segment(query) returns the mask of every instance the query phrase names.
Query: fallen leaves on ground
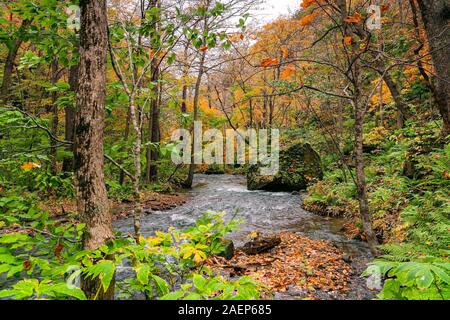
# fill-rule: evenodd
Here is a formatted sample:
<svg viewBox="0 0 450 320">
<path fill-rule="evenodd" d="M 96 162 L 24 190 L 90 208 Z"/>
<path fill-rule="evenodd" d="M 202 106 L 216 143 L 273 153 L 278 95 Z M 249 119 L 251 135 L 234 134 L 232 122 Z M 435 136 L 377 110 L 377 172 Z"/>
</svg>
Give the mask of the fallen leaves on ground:
<svg viewBox="0 0 450 320">
<path fill-rule="evenodd" d="M 223 258 L 213 257 L 208 260 L 208 265 L 217 270 L 225 270 L 231 276 L 249 275 L 266 286 L 270 292 L 286 292 L 292 286 L 305 293 L 305 297 L 313 299 L 317 298 L 316 292 L 326 292 L 335 291 L 346 294 L 349 290 L 350 278 L 353 272 L 352 267 L 343 260 L 344 254 L 329 242 L 320 240 L 314 240 L 295 234 L 287 232 L 283 232 L 279 234 L 282 241 L 280 245 L 275 248 L 270 252 L 256 255 L 247 255 L 239 250 L 230 262 Z"/>
<path fill-rule="evenodd" d="M 153 211 L 164 211 L 172 209 L 178 206 L 183 204 L 187 201 L 188 197 L 187 195 L 177 194 L 148 193 L 147 193 L 142 194 L 143 201 L 141 202 L 143 209 L 149 209 Z M 113 213 L 113 220 L 118 220 L 123 219 L 133 214 L 133 205 L 131 201 L 119 204 L 114 204 L 112 209 Z"/>
</svg>

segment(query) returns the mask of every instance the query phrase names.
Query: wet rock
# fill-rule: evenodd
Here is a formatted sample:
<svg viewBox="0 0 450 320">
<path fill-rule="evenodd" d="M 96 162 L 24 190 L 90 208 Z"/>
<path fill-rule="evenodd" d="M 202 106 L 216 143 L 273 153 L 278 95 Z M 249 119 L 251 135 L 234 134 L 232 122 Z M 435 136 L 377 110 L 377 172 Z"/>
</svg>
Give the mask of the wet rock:
<svg viewBox="0 0 450 320">
<path fill-rule="evenodd" d="M 353 259 L 351 255 L 345 254 L 342 259 L 347 263 L 352 263 Z"/>
<path fill-rule="evenodd" d="M 281 243 L 281 238 L 278 236 L 258 236 L 260 237 L 254 239 L 251 241 L 246 243 L 241 249 L 245 254 L 250 255 L 254 255 L 262 253 L 269 251 L 277 246 Z"/>
<path fill-rule="evenodd" d="M 208 175 L 219 174 L 225 174 L 225 171 L 223 165 L 219 165 L 213 164 L 214 165 L 209 165 L 207 169 L 206 169 L 204 173 Z"/>
<path fill-rule="evenodd" d="M 223 251 L 218 255 L 222 257 L 223 257 L 228 260 L 230 260 L 233 258 L 235 251 L 235 249 L 233 241 L 229 239 L 223 239 L 222 242 L 224 246 L 224 247 Z"/>
<path fill-rule="evenodd" d="M 276 175 L 268 176 L 261 176 L 260 171 L 261 165 L 254 165 L 249 167 L 247 171 L 247 186 L 249 190 L 284 191 L 298 191 L 305 190 L 308 184 L 323 178 L 323 172 L 321 164 L 321 160 L 319 156 L 308 143 L 294 143 L 280 151 L 280 162 L 279 171 Z"/>
</svg>

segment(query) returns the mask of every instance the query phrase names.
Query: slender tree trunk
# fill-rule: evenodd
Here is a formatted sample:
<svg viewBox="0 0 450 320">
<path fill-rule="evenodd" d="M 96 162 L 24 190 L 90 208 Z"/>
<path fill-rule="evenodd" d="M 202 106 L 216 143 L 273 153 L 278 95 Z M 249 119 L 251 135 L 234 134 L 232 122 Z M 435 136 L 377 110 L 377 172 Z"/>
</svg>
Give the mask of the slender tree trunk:
<svg viewBox="0 0 450 320">
<path fill-rule="evenodd" d="M 206 51 L 202 53 L 200 60 L 200 64 L 198 73 L 195 87 L 194 100 L 193 105 L 194 121 L 198 121 L 198 108 L 200 92 L 200 88 L 202 79 L 204 72 L 204 66 L 206 55 Z M 188 188 L 192 188 L 195 167 L 194 156 L 194 146 L 196 137 L 195 136 L 195 130 L 192 130 L 192 141 L 191 160 L 191 164 L 189 165 L 189 169 L 188 176 L 185 182 L 184 186 Z"/>
<path fill-rule="evenodd" d="M 250 97 L 249 104 L 249 128 L 253 128 L 253 101 Z"/>
<path fill-rule="evenodd" d="M 56 137 L 58 136 L 59 123 L 58 114 L 58 107 L 56 103 L 57 97 L 56 91 L 51 93 L 52 109 L 52 120 L 51 131 L 53 136 Z M 51 140 L 50 156 L 51 162 L 51 171 L 52 175 L 58 175 L 57 160 L 57 141 Z M 51 64 L 51 71 L 52 77 L 51 81 L 53 86 L 57 83 L 58 79 L 58 59 L 54 58 Z"/>
<path fill-rule="evenodd" d="M 12 76 L 14 67 L 14 63 L 16 59 L 19 49 L 23 41 L 19 33 L 19 37 L 13 41 L 11 48 L 9 49 L 7 57 L 5 62 L 3 74 L 2 85 L 0 89 L 0 98 L 3 103 L 7 103 L 10 97 L 10 90 L 12 83 Z M 18 33 L 25 31 L 31 24 L 32 20 L 23 20 Z"/>
<path fill-rule="evenodd" d="M 65 140 L 71 142 L 75 141 L 74 140 L 75 116 L 75 109 L 71 106 L 66 106 L 65 109 Z M 78 87 L 78 74 L 79 64 L 70 67 L 69 72 L 69 80 L 70 90 L 76 94 Z M 63 158 L 63 164 L 62 168 L 63 172 L 69 172 L 73 171 L 73 155 Z M 73 152 L 73 147 L 74 146 L 70 145 L 67 147 L 67 151 Z"/>
<path fill-rule="evenodd" d="M 133 180 L 134 206 L 134 228 L 136 240 L 138 240 L 140 235 L 140 228 L 142 212 L 141 198 L 140 187 L 140 182 L 142 173 L 141 162 L 141 146 L 142 142 L 141 119 L 141 115 L 138 116 L 138 113 L 136 108 L 135 101 L 134 93 L 132 93 L 130 97 L 130 106 L 129 106 L 131 121 L 135 134 L 135 138 L 132 151 L 134 162 L 134 167 L 135 167 Z"/>
<path fill-rule="evenodd" d="M 421 34 L 420 29 L 419 21 L 418 12 L 415 0 L 408 0 L 411 8 L 413 21 L 415 29 L 416 37 L 420 44 L 415 50 L 414 48 L 414 53 L 417 57 L 421 57 L 421 51 L 424 47 L 424 41 Z M 418 69 L 422 77 L 423 77 L 423 81 L 426 87 L 431 91 L 436 103 L 438 100 L 436 89 L 425 68 L 421 59 L 420 58 L 417 62 Z"/>
<path fill-rule="evenodd" d="M 369 210 L 366 179 L 365 176 L 365 164 L 363 150 L 363 129 L 365 112 L 364 107 L 359 100 L 357 94 L 353 102 L 355 115 L 355 157 L 356 171 L 357 191 L 359 203 L 360 215 L 365 236 L 371 251 L 374 256 L 378 255 L 378 251 L 377 246 L 379 245 L 375 232 L 373 231 L 371 218 Z"/>
<path fill-rule="evenodd" d="M 112 221 L 104 179 L 104 161 L 103 138 L 105 99 L 107 36 L 107 13 L 106 0 L 91 1 L 87 0 L 80 0 L 81 16 L 80 47 L 79 88 L 77 95 L 77 103 L 75 133 L 75 145 L 74 150 L 75 158 L 74 165 L 76 181 L 78 209 L 80 220 L 87 225 L 83 240 L 84 249 L 91 250 L 96 249 L 113 238 Z M 94 279 L 82 276 L 81 287 L 89 299 L 96 299 L 105 300 L 114 298 L 114 280 L 106 291 L 104 291 L 98 278 Z"/>
<path fill-rule="evenodd" d="M 368 203 L 367 188 L 365 174 L 365 166 L 363 150 L 363 132 L 364 120 L 367 106 L 362 102 L 361 85 L 361 63 L 359 58 L 355 58 L 352 67 L 353 73 L 352 71 L 353 96 L 352 103 L 354 108 L 355 120 L 355 145 L 354 149 L 355 153 L 356 177 L 357 192 L 358 196 L 360 216 L 363 228 L 367 242 L 371 251 L 374 256 L 378 255 L 378 241 L 374 231 L 373 231 L 371 218 Z M 341 16 L 341 20 L 344 21 L 347 16 L 347 6 L 345 0 L 337 0 L 337 4 L 340 10 Z M 344 35 L 354 37 L 355 35 L 351 29 L 347 27 L 344 27 Z M 359 45 L 355 42 L 352 46 L 353 55 L 359 54 Z"/>
<path fill-rule="evenodd" d="M 126 118 L 126 122 L 124 132 L 124 142 L 127 143 L 129 139 L 130 129 L 131 115 L 130 110 L 128 107 Z M 119 184 L 122 185 L 124 184 L 125 176 L 125 174 L 123 170 L 121 170 L 119 176 Z M 124 151 L 125 148 L 121 148 L 121 151 Z"/>
<path fill-rule="evenodd" d="M 181 106 L 181 112 L 183 113 L 187 113 L 187 100 L 188 86 L 188 82 L 187 77 L 188 79 L 189 73 L 188 57 L 189 41 L 185 46 L 184 51 L 183 72 L 182 77 L 183 75 L 182 97 Z"/>
<path fill-rule="evenodd" d="M 155 83 L 153 90 L 151 102 L 151 116 L 149 120 L 149 141 L 153 144 L 160 144 L 160 117 L 159 94 L 159 85 L 158 81 L 159 77 L 159 68 L 156 62 L 153 67 L 152 83 Z M 159 150 L 149 147 L 147 149 L 146 183 L 157 180 L 158 172 L 158 168 L 157 163 L 159 156 Z"/>
<path fill-rule="evenodd" d="M 407 106 L 404 102 L 402 98 L 401 94 L 394 80 L 388 72 L 384 73 L 384 64 L 382 61 L 378 61 L 377 65 L 379 74 L 383 77 L 384 82 L 385 82 L 394 101 L 397 111 L 397 127 L 401 129 L 404 125 L 405 120 L 411 117 L 411 113 Z"/>
<path fill-rule="evenodd" d="M 444 137 L 450 134 L 450 27 L 449 23 L 450 19 L 450 3 L 446 0 L 417 0 L 425 28 L 428 38 L 431 53 L 434 64 L 436 76 L 435 75 L 437 105 L 443 121 L 443 126 L 442 133 Z"/>
</svg>

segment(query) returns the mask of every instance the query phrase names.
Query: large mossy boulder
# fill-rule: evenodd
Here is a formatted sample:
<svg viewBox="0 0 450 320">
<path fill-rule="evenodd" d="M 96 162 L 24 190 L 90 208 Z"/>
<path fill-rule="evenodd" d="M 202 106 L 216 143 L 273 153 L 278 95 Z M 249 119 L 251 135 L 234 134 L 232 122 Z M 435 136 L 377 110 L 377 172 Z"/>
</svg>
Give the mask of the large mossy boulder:
<svg viewBox="0 0 450 320">
<path fill-rule="evenodd" d="M 260 174 L 261 164 L 249 166 L 247 173 L 247 186 L 249 190 L 262 190 L 279 192 L 286 191 L 298 191 L 305 190 L 308 184 L 323 178 L 323 172 L 320 157 L 308 143 L 294 143 L 280 150 L 280 162 L 278 174 L 266 176 Z"/>
</svg>

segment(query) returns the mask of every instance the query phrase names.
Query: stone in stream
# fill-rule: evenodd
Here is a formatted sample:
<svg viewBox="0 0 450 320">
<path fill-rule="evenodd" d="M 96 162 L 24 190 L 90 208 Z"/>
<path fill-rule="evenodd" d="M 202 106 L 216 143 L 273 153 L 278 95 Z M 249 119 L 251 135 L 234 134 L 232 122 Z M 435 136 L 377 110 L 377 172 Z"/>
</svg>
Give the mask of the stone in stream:
<svg viewBox="0 0 450 320">
<path fill-rule="evenodd" d="M 267 252 L 279 245 L 281 243 L 281 239 L 280 237 L 276 235 L 272 236 L 261 236 L 259 235 L 258 237 L 243 245 L 245 246 L 239 249 L 245 253 L 245 254 L 250 255 L 256 255 L 262 253 Z"/>
<path fill-rule="evenodd" d="M 219 256 L 223 257 L 228 260 L 230 260 L 233 258 L 235 251 L 235 249 L 233 241 L 229 239 L 224 238 L 223 240 L 222 238 L 222 244 L 224 245 L 224 249 L 223 250 L 219 255 Z"/>
<path fill-rule="evenodd" d="M 250 190 L 283 191 L 298 191 L 305 190 L 310 182 L 323 179 L 323 172 L 320 158 L 316 151 L 307 143 L 294 143 L 287 147 L 280 150 L 280 159 L 279 170 L 276 175 L 268 176 L 260 176 L 260 165 L 253 165 L 248 168 L 247 173 L 247 188 Z"/>
<path fill-rule="evenodd" d="M 224 165 L 220 165 L 214 164 L 213 165 L 209 165 L 207 169 L 206 169 L 204 173 L 208 175 L 221 174 L 225 174 L 225 170 L 223 166 Z"/>
</svg>

